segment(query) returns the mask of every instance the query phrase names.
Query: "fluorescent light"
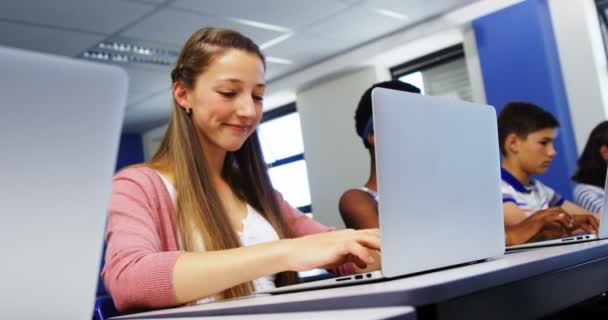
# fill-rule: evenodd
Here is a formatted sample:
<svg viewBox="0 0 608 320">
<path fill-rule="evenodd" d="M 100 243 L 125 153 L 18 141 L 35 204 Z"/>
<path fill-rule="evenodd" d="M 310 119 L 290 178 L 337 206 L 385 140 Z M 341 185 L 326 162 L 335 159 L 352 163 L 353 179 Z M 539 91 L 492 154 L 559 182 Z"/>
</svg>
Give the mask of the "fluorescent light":
<svg viewBox="0 0 608 320">
<path fill-rule="evenodd" d="M 292 64 L 293 62 L 289 60 L 276 57 L 273 57 L 267 56 L 266 59 L 267 62 L 272 63 L 287 65 Z"/>
<path fill-rule="evenodd" d="M 129 43 L 113 41 L 102 41 L 96 45 L 96 48 L 81 53 L 80 56 L 87 59 L 121 63 L 136 63 L 162 65 L 170 65 L 174 64 L 178 53 L 174 50 L 146 47 L 139 45 Z"/>
<path fill-rule="evenodd" d="M 131 62 L 136 63 L 150 64 L 161 65 L 171 65 L 175 62 L 170 59 L 152 56 L 141 56 L 122 54 L 103 52 L 89 50 L 82 53 L 81 56 L 86 59 L 94 60 L 107 61 L 121 63 L 127 63 Z"/>
<path fill-rule="evenodd" d="M 374 11 L 382 15 L 397 19 L 402 20 L 407 20 L 410 18 L 409 17 L 405 15 L 391 10 L 379 8 L 375 8 Z"/>
<path fill-rule="evenodd" d="M 138 45 L 126 43 L 116 42 L 100 42 L 97 47 L 106 51 L 112 51 L 128 53 L 131 52 L 136 54 L 145 55 L 167 56 L 172 57 L 177 57 L 178 53 L 177 51 L 173 50 L 146 47 Z"/>
<path fill-rule="evenodd" d="M 251 20 L 236 18 L 230 18 L 230 20 L 234 21 L 241 24 L 258 28 L 268 30 L 280 32 L 289 32 L 292 31 L 288 29 L 280 26 L 269 24 Z"/>
<path fill-rule="evenodd" d="M 287 33 L 264 43 L 259 46 L 261 50 L 263 50 L 275 45 L 279 43 L 284 41 L 293 36 L 293 33 Z"/>
</svg>

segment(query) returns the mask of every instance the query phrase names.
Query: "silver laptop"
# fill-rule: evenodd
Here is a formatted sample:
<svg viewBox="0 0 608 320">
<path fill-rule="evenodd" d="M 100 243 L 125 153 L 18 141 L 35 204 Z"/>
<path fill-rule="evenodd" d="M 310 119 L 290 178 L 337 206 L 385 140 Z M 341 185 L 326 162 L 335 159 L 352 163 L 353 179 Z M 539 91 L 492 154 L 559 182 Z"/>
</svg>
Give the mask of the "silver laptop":
<svg viewBox="0 0 608 320">
<path fill-rule="evenodd" d="M 589 241 L 593 240 L 604 239 L 608 238 L 608 224 L 602 223 L 606 219 L 608 208 L 608 174 L 607 176 L 604 188 L 604 201 L 602 209 L 600 222 L 599 227 L 598 234 L 583 234 L 561 238 L 557 239 L 533 242 L 517 245 L 507 247 L 507 251 L 540 247 L 550 246 L 557 245 Z"/>
<path fill-rule="evenodd" d="M 451 99 L 426 96 L 376 87 L 372 92 L 379 202 L 379 214 L 382 243 L 381 255 L 382 269 L 375 272 L 328 279 L 274 289 L 261 293 L 280 293 L 307 289 L 374 281 L 385 278 L 394 278 L 467 263 L 503 255 L 505 250 L 502 202 L 500 187 L 500 168 L 496 116 L 494 107 Z"/>
<path fill-rule="evenodd" d="M 2 262 L 0 266 L 0 319 L 90 319 L 92 315 L 103 242 L 103 235 L 127 91 L 127 78 L 125 72 L 116 67 L 4 47 L 0 47 L 0 146 L 2 162 L 0 169 L 0 242 L 2 246 Z"/>
</svg>

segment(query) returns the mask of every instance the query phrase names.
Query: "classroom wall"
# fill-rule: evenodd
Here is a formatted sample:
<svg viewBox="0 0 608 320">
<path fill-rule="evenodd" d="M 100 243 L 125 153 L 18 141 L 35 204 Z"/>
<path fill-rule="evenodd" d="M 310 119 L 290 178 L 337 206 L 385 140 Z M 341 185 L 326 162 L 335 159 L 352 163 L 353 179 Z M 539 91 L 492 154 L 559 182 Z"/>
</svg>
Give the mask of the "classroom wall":
<svg viewBox="0 0 608 320">
<path fill-rule="evenodd" d="M 548 0 L 549 6 L 565 86 L 578 152 L 580 154 L 585 145 L 590 132 L 599 122 L 608 118 L 608 67 L 596 8 L 594 0 Z"/>
<path fill-rule="evenodd" d="M 157 150 L 168 126 L 169 125 L 163 125 L 145 132 L 142 136 L 144 157 L 146 161 L 151 159 L 154 154 Z"/>
<path fill-rule="evenodd" d="M 538 104 L 557 118 L 561 125 L 555 144 L 558 153 L 546 174 L 538 178 L 567 198 L 572 199 L 572 184 L 569 178 L 576 166 L 577 150 L 571 121 L 570 110 L 566 94 L 547 0 L 528 0 L 480 18 L 473 22 L 477 43 L 487 102 L 496 107 L 499 112 L 505 104 L 511 101 L 525 101 Z"/>
<path fill-rule="evenodd" d="M 363 72 L 366 85 L 388 78 L 388 68 L 460 42 L 464 45 L 474 100 L 495 105 L 499 108 L 508 100 L 518 99 L 535 101 L 534 93 L 549 101 L 549 110 L 557 114 L 562 126 L 558 148 L 560 155 L 543 181 L 554 186 L 567 197 L 571 196 L 571 186 L 568 177 L 574 169 L 577 156 L 591 128 L 608 115 L 608 70 L 596 18 L 593 0 L 526 0 L 485 1 L 441 16 L 367 44 L 285 77 L 269 82 L 268 107 L 272 108 L 296 99 L 302 122 L 314 215 L 330 225 L 343 226 L 337 212 L 337 199 L 344 189 L 362 184 L 367 176 L 367 163 L 358 163 L 361 158 L 366 159 L 367 155 L 356 139 L 352 114 L 355 106 L 346 101 L 350 95 L 351 103 L 358 99 L 365 86 L 360 83 L 348 88 L 352 80 L 355 84 Z M 351 158 L 350 162 L 340 161 L 345 171 L 337 171 L 343 178 L 331 178 L 330 185 L 322 186 L 321 181 L 331 171 L 322 163 L 330 158 L 321 156 L 324 149 L 335 153 L 335 145 L 344 146 Z M 165 128 L 161 127 L 145 133 L 143 139 L 145 159 L 149 158 Z M 502 25 L 502 34 L 494 36 L 475 27 L 481 18 Z M 502 69 L 498 68 L 508 56 L 504 47 L 521 48 L 519 52 L 511 51 L 511 55 L 519 60 L 514 64 L 504 64 Z M 348 123 L 337 122 L 333 132 L 318 128 L 328 124 L 329 114 L 338 121 L 353 121 Z M 544 77 L 532 82 L 531 71 L 542 65 Z M 285 93 L 286 98 L 275 103 L 271 97 L 277 92 Z M 328 103 L 337 92 L 342 92 L 333 106 L 329 110 Z M 343 81 L 344 85 L 339 91 L 334 91 L 334 84 Z M 487 51 L 492 39 L 492 51 Z M 488 61 L 497 68 L 488 67 Z M 315 132 L 328 134 L 323 136 Z"/>
<path fill-rule="evenodd" d="M 331 79 L 321 80 L 315 85 L 297 93 L 296 105 L 300 116 L 307 168 L 311 194 L 312 210 L 315 219 L 324 224 L 342 228 L 344 225 L 338 212 L 338 202 L 341 195 L 346 189 L 362 187 L 369 175 L 369 155 L 355 131 L 354 114 L 360 97 L 366 89 L 376 82 L 390 79 L 387 72 L 371 67 L 341 75 Z"/>
</svg>

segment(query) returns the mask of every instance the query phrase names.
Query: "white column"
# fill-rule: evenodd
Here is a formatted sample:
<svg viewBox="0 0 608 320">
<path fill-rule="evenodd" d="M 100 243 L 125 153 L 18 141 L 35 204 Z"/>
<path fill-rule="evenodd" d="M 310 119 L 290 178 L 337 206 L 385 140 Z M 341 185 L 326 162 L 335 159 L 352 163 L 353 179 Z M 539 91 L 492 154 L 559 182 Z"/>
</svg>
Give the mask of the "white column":
<svg viewBox="0 0 608 320">
<path fill-rule="evenodd" d="M 594 0 L 548 0 L 549 4 L 564 82 L 570 108 L 570 112 L 579 154 L 584 147 L 590 132 L 598 123 L 608 118 L 608 67 Z"/>
<path fill-rule="evenodd" d="M 354 116 L 357 105 L 361 96 L 366 89 L 376 82 L 387 80 L 387 74 L 379 71 L 375 67 L 370 67 L 327 80 L 317 81 L 315 85 L 301 91 L 297 95 L 297 108 L 300 115 L 306 161 L 310 187 L 313 212 L 315 219 L 322 223 L 340 228 L 345 227 L 338 212 L 338 203 L 341 195 L 345 190 L 362 186 L 367 180 L 369 173 L 369 155 L 356 133 Z"/>
<path fill-rule="evenodd" d="M 473 101 L 479 103 L 486 103 L 485 89 L 481 69 L 474 30 L 470 24 L 463 29 L 463 46 L 465 54 L 465 59 L 470 82 Z"/>
</svg>

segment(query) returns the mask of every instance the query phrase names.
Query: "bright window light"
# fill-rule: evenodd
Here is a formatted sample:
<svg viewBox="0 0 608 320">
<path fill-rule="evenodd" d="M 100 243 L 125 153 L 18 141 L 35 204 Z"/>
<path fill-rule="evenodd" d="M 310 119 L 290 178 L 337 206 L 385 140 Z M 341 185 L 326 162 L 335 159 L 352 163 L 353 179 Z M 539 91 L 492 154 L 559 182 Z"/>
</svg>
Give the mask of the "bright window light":
<svg viewBox="0 0 608 320">
<path fill-rule="evenodd" d="M 406 82 L 413 85 L 417 87 L 421 90 L 421 94 L 425 94 L 425 91 L 423 78 L 422 73 L 418 71 L 419 72 L 415 72 L 399 77 L 398 81 L 399 80 L 403 82 Z"/>
<path fill-rule="evenodd" d="M 274 188 L 280 192 L 288 203 L 295 207 L 310 205 L 311 201 L 309 189 L 309 181 L 308 181 L 306 165 L 304 160 L 300 160 L 272 168 L 268 172 Z"/>
<path fill-rule="evenodd" d="M 266 163 L 272 163 L 278 160 L 303 153 L 304 149 L 300 123 L 299 113 L 295 112 L 288 115 L 262 123 L 259 127 L 258 132 L 260 139 L 264 156 Z"/>
</svg>

